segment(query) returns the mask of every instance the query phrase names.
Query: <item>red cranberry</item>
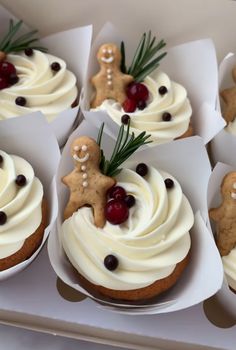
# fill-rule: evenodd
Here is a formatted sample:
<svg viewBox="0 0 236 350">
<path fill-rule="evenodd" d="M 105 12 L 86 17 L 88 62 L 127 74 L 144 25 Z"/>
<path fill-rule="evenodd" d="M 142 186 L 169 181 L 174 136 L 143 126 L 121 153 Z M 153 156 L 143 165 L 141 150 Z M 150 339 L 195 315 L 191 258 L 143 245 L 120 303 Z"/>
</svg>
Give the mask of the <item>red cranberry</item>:
<svg viewBox="0 0 236 350">
<path fill-rule="evenodd" d="M 7 216 L 5 212 L 1 211 L 0 212 L 0 225 L 4 225 L 5 224 L 7 220 Z"/>
<path fill-rule="evenodd" d="M 25 98 L 21 96 L 20 96 L 16 98 L 15 101 L 16 105 L 23 106 L 27 105 L 26 104 L 26 98 Z"/>
<path fill-rule="evenodd" d="M 115 199 L 124 199 L 126 195 L 126 192 L 124 188 L 120 186 L 113 186 L 109 191 L 109 197 Z"/>
<path fill-rule="evenodd" d="M 126 125 L 128 124 L 130 120 L 130 116 L 128 114 L 124 114 L 121 118 L 121 122 Z"/>
<path fill-rule="evenodd" d="M 105 216 L 106 218 L 111 224 L 116 225 L 120 224 L 124 222 L 128 219 L 129 214 L 129 210 L 127 205 L 126 204 L 123 200 L 113 199 L 106 204 L 105 211 Z"/>
<path fill-rule="evenodd" d="M 0 76 L 0 90 L 7 88 L 9 86 L 8 82 L 6 78 L 2 76 Z"/>
<path fill-rule="evenodd" d="M 119 262 L 117 258 L 117 257 L 113 256 L 115 255 L 109 254 L 111 255 L 107 255 L 104 259 L 104 264 L 107 269 L 111 271 L 115 270 L 118 266 Z"/>
<path fill-rule="evenodd" d="M 144 176 L 148 173 L 148 168 L 146 164 L 144 163 L 139 163 L 136 167 L 136 171 L 139 175 L 143 177 Z"/>
<path fill-rule="evenodd" d="M 17 176 L 15 182 L 19 187 L 25 186 L 26 182 L 26 177 L 23 175 L 21 174 Z"/>
<path fill-rule="evenodd" d="M 148 97 L 149 97 L 149 93 L 147 88 L 144 84 L 140 83 L 132 82 L 134 83 L 132 83 L 128 85 L 126 93 L 128 98 L 131 99 L 133 99 L 137 101 L 147 101 Z"/>
<path fill-rule="evenodd" d="M 127 98 L 124 102 L 122 106 L 125 112 L 130 113 L 134 112 L 136 109 L 136 101 L 131 99 Z"/>
<path fill-rule="evenodd" d="M 169 189 L 173 187 L 174 185 L 174 181 L 172 179 L 168 178 L 164 180 L 166 188 Z"/>
<path fill-rule="evenodd" d="M 0 65 L 0 74 L 3 76 L 7 77 L 11 74 L 16 74 L 16 69 L 14 65 L 9 62 L 8 62 L 4 61 L 6 62 L 1 62 Z"/>
<path fill-rule="evenodd" d="M 125 196 L 124 200 L 127 205 L 129 209 L 130 208 L 135 205 L 135 201 L 136 201 L 134 196 L 132 195 L 126 195 L 126 198 Z"/>
</svg>

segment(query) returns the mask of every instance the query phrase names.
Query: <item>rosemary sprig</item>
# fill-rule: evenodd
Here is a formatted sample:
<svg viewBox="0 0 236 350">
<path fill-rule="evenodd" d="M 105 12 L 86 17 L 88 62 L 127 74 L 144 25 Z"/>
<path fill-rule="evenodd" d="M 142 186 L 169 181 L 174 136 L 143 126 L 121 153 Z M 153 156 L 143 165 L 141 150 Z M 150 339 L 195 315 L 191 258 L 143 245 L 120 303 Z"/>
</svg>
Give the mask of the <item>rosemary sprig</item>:
<svg viewBox="0 0 236 350">
<path fill-rule="evenodd" d="M 166 44 L 163 39 L 156 43 L 156 37 L 152 35 L 151 31 L 148 32 L 143 34 L 135 52 L 131 65 L 127 70 L 125 67 L 125 46 L 123 42 L 121 44 L 121 50 L 122 60 L 121 69 L 123 73 L 129 74 L 133 76 L 135 81 L 139 82 L 143 81 L 145 77 L 158 67 L 161 60 L 168 52 L 161 53 L 159 56 L 155 57 L 157 54 Z"/>
<path fill-rule="evenodd" d="M 48 50 L 44 47 L 32 45 L 38 40 L 38 38 L 34 36 L 37 34 L 37 30 L 34 30 L 22 35 L 15 39 L 15 37 L 23 23 L 21 20 L 15 23 L 12 19 L 11 19 L 9 23 L 9 27 L 8 31 L 5 36 L 0 43 L 0 51 L 4 52 L 6 54 L 12 52 L 17 52 L 22 51 L 30 46 L 32 49 L 36 49 L 45 52 Z"/>
<path fill-rule="evenodd" d="M 113 151 L 110 160 L 108 160 L 105 158 L 103 150 L 101 148 L 101 144 L 104 126 L 104 122 L 101 126 L 98 134 L 97 141 L 98 145 L 100 146 L 101 152 L 100 169 L 103 174 L 109 176 L 113 177 L 119 174 L 122 169 L 118 167 L 126 160 L 140 147 L 153 141 L 147 139 L 152 135 L 146 135 L 145 131 L 141 133 L 136 137 L 133 132 L 130 136 L 129 134 L 130 124 L 130 120 L 127 126 L 127 130 L 125 132 L 125 128 L 124 124 L 121 125 Z"/>
</svg>

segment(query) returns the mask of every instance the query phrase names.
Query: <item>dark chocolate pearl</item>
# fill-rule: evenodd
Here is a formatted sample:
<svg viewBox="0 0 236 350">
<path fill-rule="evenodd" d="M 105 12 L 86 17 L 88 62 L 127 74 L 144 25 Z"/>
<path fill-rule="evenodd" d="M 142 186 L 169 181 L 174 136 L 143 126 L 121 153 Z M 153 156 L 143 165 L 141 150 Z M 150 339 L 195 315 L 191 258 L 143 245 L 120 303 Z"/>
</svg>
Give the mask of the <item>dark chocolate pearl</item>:
<svg viewBox="0 0 236 350">
<path fill-rule="evenodd" d="M 25 106 L 26 104 L 26 98 L 25 98 L 21 96 L 20 96 L 16 98 L 15 101 L 16 104 L 21 106 Z"/>
<path fill-rule="evenodd" d="M 126 195 L 124 199 L 125 202 L 128 207 L 129 208 L 130 208 L 135 205 L 135 197 L 132 195 Z"/>
<path fill-rule="evenodd" d="M 7 219 L 7 215 L 4 213 L 6 212 L 0 211 L 0 225 L 4 225 L 6 223 Z"/>
<path fill-rule="evenodd" d="M 53 62 L 51 65 L 51 69 L 56 72 L 58 72 L 61 68 L 60 64 L 57 62 Z"/>
<path fill-rule="evenodd" d="M 137 102 L 137 107 L 140 111 L 141 110 L 145 109 L 147 104 L 146 103 L 145 101 L 141 100 Z"/>
<path fill-rule="evenodd" d="M 110 254 L 111 255 L 107 255 L 104 259 L 104 264 L 107 269 L 111 271 L 115 270 L 118 266 L 119 262 L 117 258 L 114 255 Z"/>
<path fill-rule="evenodd" d="M 33 54 L 33 49 L 31 48 L 26 48 L 24 51 L 25 55 L 28 56 L 32 56 Z"/>
<path fill-rule="evenodd" d="M 165 182 L 164 180 L 166 188 L 169 189 L 173 187 L 174 185 L 174 181 L 172 179 L 169 178 L 165 179 Z"/>
<path fill-rule="evenodd" d="M 165 121 L 170 121 L 172 117 L 170 113 L 168 112 L 164 112 L 162 116 L 162 120 Z"/>
<path fill-rule="evenodd" d="M 26 182 L 26 177 L 23 175 L 21 174 L 17 176 L 15 182 L 18 186 L 23 187 L 21 186 L 25 186 Z"/>
<path fill-rule="evenodd" d="M 3 163 L 3 158 L 0 154 L 0 164 Z"/>
<path fill-rule="evenodd" d="M 143 177 L 144 176 L 148 173 L 148 168 L 146 164 L 144 163 L 139 163 L 136 167 L 136 171 L 139 175 Z"/>
<path fill-rule="evenodd" d="M 16 84 L 19 80 L 19 77 L 15 74 L 11 74 L 8 79 L 9 84 L 12 85 Z"/>
<path fill-rule="evenodd" d="M 158 91 L 159 91 L 159 94 L 162 95 L 166 94 L 168 91 L 168 90 L 165 86 L 161 86 Z"/>
<path fill-rule="evenodd" d="M 121 118 L 121 122 L 126 125 L 128 124 L 130 120 L 130 116 L 128 114 L 124 114 Z"/>
</svg>

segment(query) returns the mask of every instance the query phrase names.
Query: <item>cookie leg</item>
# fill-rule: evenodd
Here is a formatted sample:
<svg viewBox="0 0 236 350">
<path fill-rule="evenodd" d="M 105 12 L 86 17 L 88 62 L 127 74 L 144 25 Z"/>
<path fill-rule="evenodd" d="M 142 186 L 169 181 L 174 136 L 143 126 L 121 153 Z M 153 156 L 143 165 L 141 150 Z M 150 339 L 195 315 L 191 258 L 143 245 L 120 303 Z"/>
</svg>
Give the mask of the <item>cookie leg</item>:
<svg viewBox="0 0 236 350">
<path fill-rule="evenodd" d="M 104 207 L 105 209 L 105 203 L 97 203 L 93 205 L 94 215 L 94 224 L 98 227 L 103 228 L 105 224 L 106 221 L 105 216 L 105 212 Z"/>
</svg>

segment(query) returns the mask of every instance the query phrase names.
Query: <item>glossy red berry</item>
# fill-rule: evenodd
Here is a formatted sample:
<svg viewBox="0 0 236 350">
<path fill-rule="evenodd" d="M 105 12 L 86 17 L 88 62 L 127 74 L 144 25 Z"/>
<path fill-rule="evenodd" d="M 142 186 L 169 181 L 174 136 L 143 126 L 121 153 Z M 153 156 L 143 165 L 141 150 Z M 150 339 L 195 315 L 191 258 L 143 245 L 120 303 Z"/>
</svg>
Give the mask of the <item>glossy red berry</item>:
<svg viewBox="0 0 236 350">
<path fill-rule="evenodd" d="M 7 88 L 9 86 L 8 82 L 6 78 L 2 76 L 0 76 L 0 90 Z"/>
<path fill-rule="evenodd" d="M 124 199 L 126 195 L 126 192 L 124 188 L 120 186 L 113 186 L 109 191 L 109 197 L 115 199 Z"/>
<path fill-rule="evenodd" d="M 14 65 L 9 62 L 8 62 L 5 61 L 0 63 L 0 75 L 3 76 L 7 77 L 11 74 L 16 74 L 16 69 Z"/>
<path fill-rule="evenodd" d="M 106 218 L 111 224 L 116 225 L 120 224 L 124 222 L 128 219 L 129 214 L 129 210 L 127 205 L 126 204 L 123 200 L 113 199 L 106 204 L 105 211 L 105 216 Z"/>
<path fill-rule="evenodd" d="M 125 112 L 130 113 L 134 112 L 136 109 L 136 105 L 137 107 L 136 101 L 128 98 L 128 99 L 125 100 L 122 106 Z"/>
<path fill-rule="evenodd" d="M 149 92 L 147 88 L 144 84 L 134 82 L 128 85 L 126 93 L 128 98 L 133 99 L 137 102 L 140 101 L 147 101 L 147 100 L 149 96 Z"/>
</svg>

